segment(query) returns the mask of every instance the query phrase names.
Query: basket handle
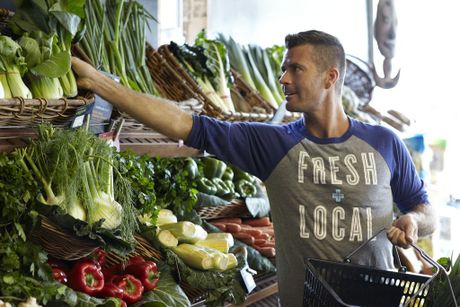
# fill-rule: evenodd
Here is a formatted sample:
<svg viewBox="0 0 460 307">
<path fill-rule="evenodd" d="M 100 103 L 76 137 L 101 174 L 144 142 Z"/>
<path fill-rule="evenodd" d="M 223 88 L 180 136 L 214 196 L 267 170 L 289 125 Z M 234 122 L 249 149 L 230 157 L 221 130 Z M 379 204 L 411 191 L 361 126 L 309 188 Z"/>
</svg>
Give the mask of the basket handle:
<svg viewBox="0 0 460 307">
<path fill-rule="evenodd" d="M 439 273 L 443 274 L 446 278 L 449 288 L 454 304 L 455 307 L 459 306 L 456 300 L 455 292 L 454 291 L 449 277 L 445 268 L 436 261 L 434 260 L 424 251 L 413 243 L 411 243 L 411 246 L 419 253 L 421 257 L 432 265 L 437 269 L 436 271 L 420 288 L 409 300 L 405 302 L 404 307 L 408 306 L 410 302 L 414 299 L 437 277 Z"/>
<path fill-rule="evenodd" d="M 364 242 L 354 250 L 342 260 L 346 263 L 351 263 L 351 257 L 362 248 L 367 245 L 367 244 L 381 233 L 386 230 L 386 228 L 382 228 L 374 235 L 366 241 Z M 401 272 L 407 272 L 407 268 L 406 267 L 402 265 L 399 255 L 399 253 L 395 245 L 393 243 L 393 249 L 395 253 L 395 257 L 398 267 L 398 271 Z"/>
</svg>

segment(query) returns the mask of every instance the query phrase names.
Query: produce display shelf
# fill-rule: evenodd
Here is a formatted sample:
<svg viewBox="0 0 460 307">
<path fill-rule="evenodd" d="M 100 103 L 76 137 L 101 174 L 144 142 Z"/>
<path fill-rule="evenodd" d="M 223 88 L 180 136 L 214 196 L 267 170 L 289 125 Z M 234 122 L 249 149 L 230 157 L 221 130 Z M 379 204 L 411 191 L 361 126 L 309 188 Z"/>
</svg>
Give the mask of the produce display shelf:
<svg viewBox="0 0 460 307">
<path fill-rule="evenodd" d="M 14 128 L 8 129 L 2 128 L 0 131 L 0 152 L 10 152 L 17 148 L 26 146 L 35 135 L 35 133 L 32 129 L 22 128 Z"/>
<path fill-rule="evenodd" d="M 145 155 L 167 157 L 188 157 L 201 155 L 199 150 L 183 145 L 183 141 L 175 141 L 159 133 L 153 132 L 136 132 L 122 131 L 119 136 L 120 150 L 125 150 L 129 149 L 140 155 Z"/>
</svg>

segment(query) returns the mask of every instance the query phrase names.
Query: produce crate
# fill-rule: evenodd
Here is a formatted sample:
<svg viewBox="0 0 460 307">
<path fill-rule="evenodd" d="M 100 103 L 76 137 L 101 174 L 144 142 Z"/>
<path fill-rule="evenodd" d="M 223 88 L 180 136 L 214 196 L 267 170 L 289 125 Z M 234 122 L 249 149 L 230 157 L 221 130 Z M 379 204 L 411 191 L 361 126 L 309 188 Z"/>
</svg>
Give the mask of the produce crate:
<svg viewBox="0 0 460 307">
<path fill-rule="evenodd" d="M 305 259 L 306 273 L 304 285 L 304 293 L 303 306 L 379 306 L 383 307 L 392 306 L 409 306 L 416 307 L 427 306 L 427 298 L 431 289 L 430 284 L 436 277 L 444 269 L 417 247 L 413 245 L 430 264 L 438 269 L 432 276 L 412 273 L 380 270 L 365 266 L 330 261 L 310 258 Z"/>
</svg>

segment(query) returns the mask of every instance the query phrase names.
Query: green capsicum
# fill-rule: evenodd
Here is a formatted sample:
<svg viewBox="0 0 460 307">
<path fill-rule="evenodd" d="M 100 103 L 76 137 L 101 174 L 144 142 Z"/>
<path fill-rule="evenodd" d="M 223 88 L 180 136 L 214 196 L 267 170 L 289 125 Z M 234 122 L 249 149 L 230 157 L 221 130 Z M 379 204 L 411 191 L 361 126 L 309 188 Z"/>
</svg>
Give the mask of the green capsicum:
<svg viewBox="0 0 460 307">
<path fill-rule="evenodd" d="M 252 183 L 254 183 L 255 179 L 256 178 L 252 175 L 234 166 L 232 166 L 232 169 L 234 173 L 234 176 L 233 181 L 238 181 L 242 179 L 246 180 Z"/>
<path fill-rule="evenodd" d="M 222 161 L 214 158 L 206 157 L 207 158 L 203 158 L 203 172 L 206 178 L 210 179 L 215 178 L 222 178 L 223 175 L 227 167 L 227 165 Z"/>
<path fill-rule="evenodd" d="M 197 188 L 199 191 L 209 195 L 215 195 L 217 192 L 217 188 L 213 182 L 209 179 L 205 177 L 199 177 L 197 181 Z"/>
<path fill-rule="evenodd" d="M 235 185 L 233 181 L 231 180 L 224 180 L 224 183 L 229 187 L 230 191 L 231 192 L 227 195 L 224 195 L 223 198 L 227 200 L 232 200 L 230 199 L 238 198 L 239 196 L 239 195 L 235 190 Z"/>
<path fill-rule="evenodd" d="M 218 178 L 213 178 L 211 181 L 213 182 L 217 189 L 216 195 L 219 196 L 221 196 L 228 195 L 231 191 L 229 187 L 227 185 L 222 179 Z"/>
<path fill-rule="evenodd" d="M 189 157 L 185 159 L 185 171 L 186 171 L 188 176 L 190 179 L 194 179 L 198 176 L 199 172 L 197 162 L 192 158 Z"/>
<path fill-rule="evenodd" d="M 252 197 L 256 194 L 257 190 L 256 186 L 251 182 L 247 180 L 243 179 L 239 179 L 241 180 L 236 181 L 235 185 L 235 189 L 237 193 L 239 193 L 242 198 L 251 197 Z"/>
<path fill-rule="evenodd" d="M 225 171 L 221 179 L 225 181 L 232 181 L 234 177 L 234 173 L 231 167 L 227 167 L 225 170 Z"/>
</svg>

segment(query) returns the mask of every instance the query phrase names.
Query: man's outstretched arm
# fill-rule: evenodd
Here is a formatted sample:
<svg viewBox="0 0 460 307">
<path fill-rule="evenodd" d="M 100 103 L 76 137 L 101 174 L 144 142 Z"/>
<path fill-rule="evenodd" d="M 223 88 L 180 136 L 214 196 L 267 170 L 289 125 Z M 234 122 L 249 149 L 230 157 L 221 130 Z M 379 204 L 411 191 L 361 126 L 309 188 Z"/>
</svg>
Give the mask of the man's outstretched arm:
<svg viewBox="0 0 460 307">
<path fill-rule="evenodd" d="M 108 77 L 87 63 L 73 56 L 72 61 L 72 67 L 78 77 L 77 82 L 79 87 L 92 91 L 114 105 L 119 110 L 129 115 L 138 121 L 160 133 L 173 139 L 186 139 L 191 131 L 193 120 L 190 114 L 182 110 L 172 102 L 163 98 L 136 92 L 122 85 Z"/>
</svg>

